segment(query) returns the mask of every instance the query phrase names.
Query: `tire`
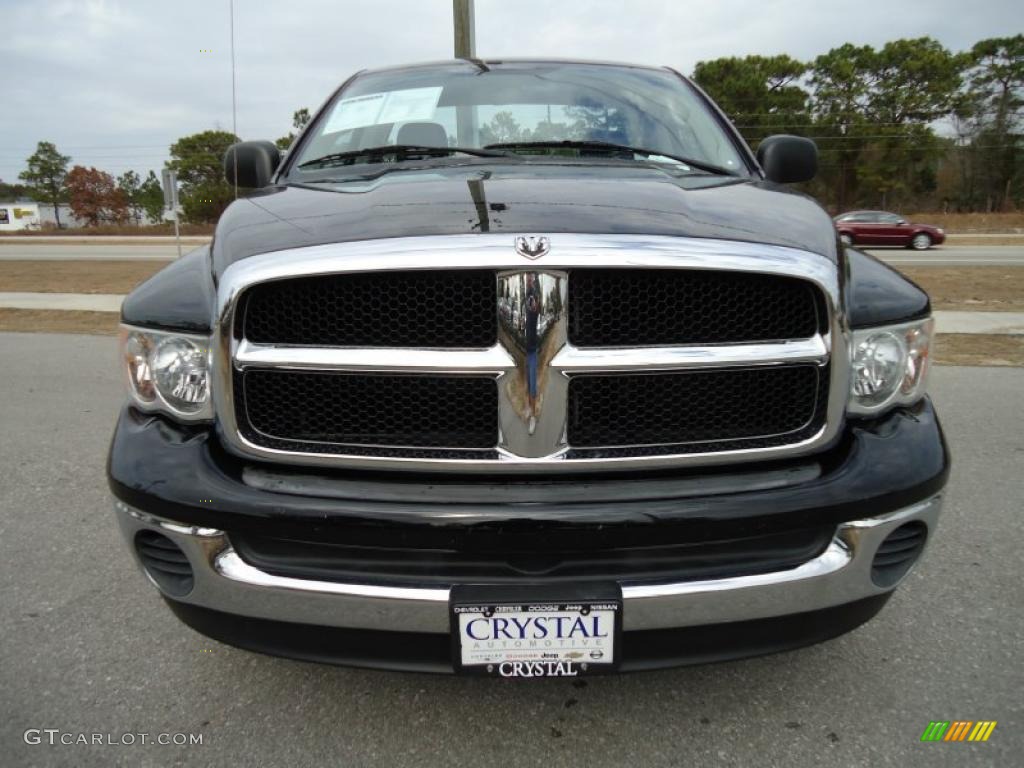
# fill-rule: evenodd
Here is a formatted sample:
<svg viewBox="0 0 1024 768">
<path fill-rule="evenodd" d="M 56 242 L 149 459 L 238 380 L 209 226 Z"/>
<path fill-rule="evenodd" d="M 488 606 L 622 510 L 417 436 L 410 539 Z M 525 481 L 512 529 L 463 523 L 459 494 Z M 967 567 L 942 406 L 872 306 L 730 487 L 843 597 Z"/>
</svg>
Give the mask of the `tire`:
<svg viewBox="0 0 1024 768">
<path fill-rule="evenodd" d="M 840 239 L 844 246 L 848 247 L 853 245 L 853 240 L 852 236 L 846 233 L 840 233 Z"/>
<path fill-rule="evenodd" d="M 926 233 L 918 233 L 913 236 L 911 240 L 910 247 L 915 250 L 921 251 L 928 250 L 932 245 L 932 238 Z"/>
</svg>

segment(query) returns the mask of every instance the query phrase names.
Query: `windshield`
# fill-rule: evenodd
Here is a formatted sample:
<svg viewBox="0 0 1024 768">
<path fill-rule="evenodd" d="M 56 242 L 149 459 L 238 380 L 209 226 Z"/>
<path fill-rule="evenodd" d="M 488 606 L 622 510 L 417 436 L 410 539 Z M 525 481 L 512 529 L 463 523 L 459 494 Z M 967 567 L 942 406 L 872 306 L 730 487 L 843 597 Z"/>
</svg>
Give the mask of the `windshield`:
<svg viewBox="0 0 1024 768">
<path fill-rule="evenodd" d="M 356 77 L 322 112 L 290 166 L 288 178 L 298 181 L 338 175 L 338 169 L 320 160 L 353 152 L 335 163 L 354 166 L 383 162 L 379 152 L 358 153 L 392 145 L 412 147 L 457 147 L 473 151 L 504 144 L 506 151 L 522 156 L 557 154 L 560 158 L 601 155 L 600 142 L 619 146 L 614 158 L 623 159 L 621 146 L 647 150 L 627 160 L 680 164 L 676 157 L 739 174 L 746 168 L 732 141 L 692 87 L 670 72 L 640 68 L 562 63 L 501 64 L 491 67 L 466 63 L 372 73 Z M 573 142 L 559 147 L 546 147 L 547 142 Z M 399 153 L 389 158 L 408 159 Z"/>
</svg>

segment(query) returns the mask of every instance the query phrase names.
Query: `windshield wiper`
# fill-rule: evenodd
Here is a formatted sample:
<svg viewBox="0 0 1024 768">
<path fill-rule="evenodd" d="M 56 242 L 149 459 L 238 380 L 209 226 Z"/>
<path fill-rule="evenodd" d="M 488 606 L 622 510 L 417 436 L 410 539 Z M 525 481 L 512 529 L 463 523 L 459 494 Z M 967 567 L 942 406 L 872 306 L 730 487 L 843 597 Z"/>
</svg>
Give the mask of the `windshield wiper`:
<svg viewBox="0 0 1024 768">
<path fill-rule="evenodd" d="M 365 148 L 328 154 L 299 164 L 297 168 L 320 167 L 328 167 L 340 165 L 352 165 L 359 161 L 364 162 L 383 162 L 384 157 L 394 157 L 399 161 L 416 158 L 445 156 L 453 154 L 463 154 L 486 157 L 514 157 L 513 153 L 494 150 L 469 147 L 446 147 L 411 145 L 385 145 L 377 147 Z"/>
<path fill-rule="evenodd" d="M 530 141 L 495 143 L 485 145 L 485 149 L 556 149 L 560 148 L 601 150 L 611 152 L 629 152 L 647 157 L 664 157 L 682 164 L 690 166 L 706 172 L 718 175 L 737 176 L 736 172 L 708 162 L 675 155 L 661 151 L 596 140 L 564 140 L 560 141 Z"/>
</svg>

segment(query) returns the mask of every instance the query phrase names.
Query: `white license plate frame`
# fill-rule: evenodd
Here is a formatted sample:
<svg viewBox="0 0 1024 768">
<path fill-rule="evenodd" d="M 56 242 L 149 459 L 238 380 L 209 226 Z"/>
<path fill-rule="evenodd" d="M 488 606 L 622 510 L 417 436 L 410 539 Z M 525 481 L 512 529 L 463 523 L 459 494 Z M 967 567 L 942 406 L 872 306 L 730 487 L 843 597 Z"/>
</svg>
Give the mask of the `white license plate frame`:
<svg viewBox="0 0 1024 768">
<path fill-rule="evenodd" d="M 450 606 L 453 666 L 458 673 L 523 678 L 591 675 L 612 672 L 618 667 L 622 646 L 622 595 L 616 585 L 614 591 L 602 589 L 592 597 L 579 598 L 579 589 L 567 595 L 547 587 L 514 591 L 531 597 L 517 600 L 508 590 L 481 587 L 454 591 Z M 552 599 L 544 599 L 545 592 L 551 592 Z"/>
</svg>

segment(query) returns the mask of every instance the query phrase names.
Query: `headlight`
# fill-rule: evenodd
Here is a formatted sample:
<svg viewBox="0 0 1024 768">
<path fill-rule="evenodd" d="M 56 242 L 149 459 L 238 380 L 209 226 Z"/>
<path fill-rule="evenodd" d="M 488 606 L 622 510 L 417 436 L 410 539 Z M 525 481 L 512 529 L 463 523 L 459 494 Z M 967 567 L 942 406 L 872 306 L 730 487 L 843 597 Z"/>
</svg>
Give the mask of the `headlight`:
<svg viewBox="0 0 1024 768">
<path fill-rule="evenodd" d="M 848 412 L 852 415 L 875 415 L 893 406 L 912 403 L 920 399 L 925 393 L 930 362 L 930 344 L 933 336 L 934 320 L 930 319 L 899 325 L 853 331 L 851 352 L 852 378 Z"/>
<path fill-rule="evenodd" d="M 163 332 L 123 326 L 120 334 L 122 358 L 126 370 L 129 392 L 136 406 L 145 411 L 162 411 L 184 421 L 203 421 L 212 419 L 212 405 L 210 401 L 209 370 L 209 337 Z"/>
<path fill-rule="evenodd" d="M 171 337 L 161 340 L 152 354 L 152 371 L 157 385 L 157 389 L 168 403 L 177 410 L 187 412 L 194 412 L 203 406 L 208 400 L 208 371 L 206 345 L 201 347 L 187 339 L 179 337 Z"/>
</svg>

